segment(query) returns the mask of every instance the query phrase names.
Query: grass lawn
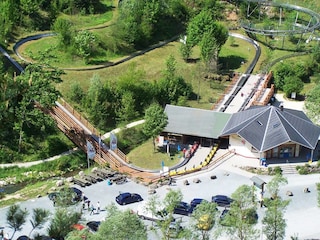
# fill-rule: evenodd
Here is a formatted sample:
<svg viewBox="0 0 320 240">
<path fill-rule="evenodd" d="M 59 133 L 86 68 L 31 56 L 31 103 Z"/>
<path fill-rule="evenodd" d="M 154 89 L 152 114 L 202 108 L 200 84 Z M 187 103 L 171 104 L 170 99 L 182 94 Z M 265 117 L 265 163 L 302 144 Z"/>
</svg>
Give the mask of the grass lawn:
<svg viewBox="0 0 320 240">
<path fill-rule="evenodd" d="M 152 140 L 150 139 L 141 145 L 130 152 L 127 156 L 129 160 L 132 164 L 143 168 L 156 170 L 157 169 L 161 169 L 162 160 L 164 163 L 164 165 L 170 167 L 176 165 L 180 161 L 182 154 L 182 152 L 175 152 L 169 151 L 171 152 L 171 156 L 169 157 L 166 151 L 165 147 L 163 152 L 158 150 L 154 151 Z"/>
<path fill-rule="evenodd" d="M 40 195 L 41 196 L 45 196 L 54 186 L 55 188 L 55 181 L 53 180 L 49 180 L 45 181 L 39 181 L 33 184 L 29 184 L 20 189 L 17 189 L 11 193 L 5 195 L 5 198 L 1 199 L 0 204 L 0 208 L 24 201 L 30 199 L 35 198 Z M 13 187 L 18 188 L 18 185 Z"/>
</svg>

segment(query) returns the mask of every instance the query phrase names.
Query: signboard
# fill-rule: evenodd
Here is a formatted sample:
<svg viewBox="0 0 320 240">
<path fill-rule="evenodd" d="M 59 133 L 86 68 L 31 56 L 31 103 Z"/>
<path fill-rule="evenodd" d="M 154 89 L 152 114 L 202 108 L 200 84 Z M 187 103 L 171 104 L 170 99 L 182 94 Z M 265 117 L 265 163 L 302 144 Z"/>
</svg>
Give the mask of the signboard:
<svg viewBox="0 0 320 240">
<path fill-rule="evenodd" d="M 88 159 L 94 159 L 96 152 L 94 147 L 87 139 L 87 155 Z"/>
</svg>

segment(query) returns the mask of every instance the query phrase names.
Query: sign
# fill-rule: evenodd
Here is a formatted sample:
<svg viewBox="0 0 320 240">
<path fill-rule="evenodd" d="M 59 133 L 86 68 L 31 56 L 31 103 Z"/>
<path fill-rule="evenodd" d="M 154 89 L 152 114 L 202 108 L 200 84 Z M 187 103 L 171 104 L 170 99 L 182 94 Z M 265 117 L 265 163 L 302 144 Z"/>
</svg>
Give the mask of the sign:
<svg viewBox="0 0 320 240">
<path fill-rule="evenodd" d="M 87 153 L 88 159 L 94 159 L 96 152 L 94 147 L 87 139 Z"/>
<path fill-rule="evenodd" d="M 110 135 L 110 149 L 113 150 L 117 149 L 117 139 L 116 135 L 111 132 Z"/>
</svg>

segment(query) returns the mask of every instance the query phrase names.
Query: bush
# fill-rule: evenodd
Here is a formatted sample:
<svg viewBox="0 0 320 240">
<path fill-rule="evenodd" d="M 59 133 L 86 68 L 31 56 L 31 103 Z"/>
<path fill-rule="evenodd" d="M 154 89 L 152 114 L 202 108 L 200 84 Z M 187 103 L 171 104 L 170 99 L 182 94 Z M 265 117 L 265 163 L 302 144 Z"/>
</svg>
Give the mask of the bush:
<svg viewBox="0 0 320 240">
<path fill-rule="evenodd" d="M 282 174 L 282 170 L 281 167 L 277 166 L 274 168 L 275 175 L 276 174 Z"/>
<path fill-rule="evenodd" d="M 301 166 L 298 171 L 300 173 L 298 174 L 305 175 L 309 173 L 309 168 L 307 164 L 305 166 Z"/>
</svg>

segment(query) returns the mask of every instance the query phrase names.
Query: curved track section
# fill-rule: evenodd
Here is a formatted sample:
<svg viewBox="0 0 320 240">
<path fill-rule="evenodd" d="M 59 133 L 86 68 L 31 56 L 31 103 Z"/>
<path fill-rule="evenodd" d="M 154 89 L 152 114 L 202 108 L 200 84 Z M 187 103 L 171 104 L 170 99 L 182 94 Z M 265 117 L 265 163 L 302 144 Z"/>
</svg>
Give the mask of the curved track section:
<svg viewBox="0 0 320 240">
<path fill-rule="evenodd" d="M 47 37 L 53 36 L 57 35 L 54 33 L 46 33 L 42 34 L 39 34 L 27 37 L 20 40 L 13 46 L 13 50 L 16 55 L 21 59 L 26 62 L 30 62 L 27 59 L 23 58 L 19 52 L 18 53 L 18 48 L 25 43 L 31 41 L 36 40 Z"/>
<path fill-rule="evenodd" d="M 0 51 L 4 57 L 5 56 L 11 63 L 19 72 L 20 73 L 24 71 L 23 67 L 17 62 L 7 53 L 5 49 L 3 49 L 0 45 Z"/>
<path fill-rule="evenodd" d="M 310 22 L 307 26 L 295 25 L 296 27 L 295 29 L 289 30 L 264 29 L 260 28 L 256 28 L 252 27 L 251 23 L 247 24 L 248 23 L 243 22 L 239 25 L 246 31 L 252 33 L 266 35 L 275 35 L 284 36 L 294 34 L 301 34 L 315 31 L 315 30 L 320 28 L 320 14 L 317 13 L 309 9 L 295 5 L 288 4 L 282 3 L 278 3 L 271 1 L 248 0 L 247 0 L 245 1 L 250 2 L 258 3 L 264 6 L 269 6 L 280 7 L 294 10 L 298 12 L 302 12 L 307 14 L 311 16 L 312 17 L 310 21 Z M 312 26 L 310 23 L 312 22 L 311 20 L 314 20 Z"/>
</svg>

